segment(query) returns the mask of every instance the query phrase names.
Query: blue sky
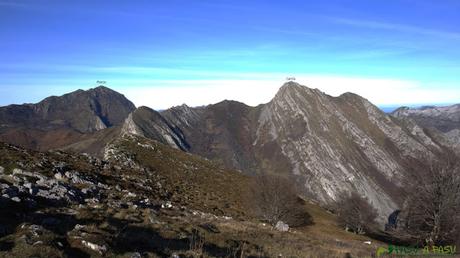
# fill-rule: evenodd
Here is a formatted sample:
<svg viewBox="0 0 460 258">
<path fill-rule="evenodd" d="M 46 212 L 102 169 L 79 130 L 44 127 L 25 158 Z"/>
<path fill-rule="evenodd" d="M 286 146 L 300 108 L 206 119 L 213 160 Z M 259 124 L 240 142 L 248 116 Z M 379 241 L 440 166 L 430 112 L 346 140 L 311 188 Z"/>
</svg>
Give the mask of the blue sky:
<svg viewBox="0 0 460 258">
<path fill-rule="evenodd" d="M 96 80 L 106 80 L 109 86 L 125 94 L 138 105 L 147 105 L 158 109 L 180 104 L 201 105 L 216 102 L 226 98 L 238 100 L 254 105 L 268 101 L 287 76 L 296 76 L 301 84 L 320 89 L 333 96 L 352 90 L 379 105 L 424 104 L 435 103 L 443 104 L 460 102 L 460 1 L 453 0 L 433 1 L 413 0 L 383 1 L 339 0 L 317 1 L 175 1 L 120 1 L 0 0 L 0 105 L 37 101 L 49 95 L 58 95 L 80 88 L 86 89 L 96 86 Z"/>
</svg>

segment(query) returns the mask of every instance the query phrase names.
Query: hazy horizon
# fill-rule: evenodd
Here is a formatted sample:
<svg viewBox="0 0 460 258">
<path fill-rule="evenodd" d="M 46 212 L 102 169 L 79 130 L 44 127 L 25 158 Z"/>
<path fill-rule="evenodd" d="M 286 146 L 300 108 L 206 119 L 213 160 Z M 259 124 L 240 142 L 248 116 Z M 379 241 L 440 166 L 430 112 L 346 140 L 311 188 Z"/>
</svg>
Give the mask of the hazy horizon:
<svg viewBox="0 0 460 258">
<path fill-rule="evenodd" d="M 375 105 L 379 108 L 386 113 L 390 113 L 395 110 L 401 107 L 418 108 L 426 106 L 435 106 L 440 107 L 454 105 L 460 103 L 412 103 L 414 104 L 390 105 Z M 61 94 L 52 94 L 41 99 L 34 101 L 27 102 L 9 103 L 4 105 L 0 105 L 0 107 L 12 105 L 34 104 L 39 102 L 49 97 L 57 97 L 74 92 L 80 90 L 87 90 L 102 86 L 109 88 L 112 87 L 105 85 L 101 85 L 88 88 L 76 88 L 68 92 L 65 92 Z M 225 98 L 215 102 L 198 105 L 187 105 L 193 107 L 199 107 L 216 104 L 226 100 L 231 101 L 237 101 L 247 105 L 255 107 L 255 106 L 268 103 L 271 99 L 268 101 L 261 102 L 254 105 L 250 105 L 242 101 L 232 99 Z M 155 108 L 154 106 L 144 105 L 139 105 L 135 103 L 135 107 L 146 106 L 155 110 L 159 111 L 168 109 L 173 107 L 182 105 L 187 103 L 177 103 L 173 105 L 163 108 Z M 132 100 L 126 94 L 121 91 L 117 91 L 122 94 L 130 100 Z M 272 98 L 275 96 L 274 94 Z"/>
</svg>

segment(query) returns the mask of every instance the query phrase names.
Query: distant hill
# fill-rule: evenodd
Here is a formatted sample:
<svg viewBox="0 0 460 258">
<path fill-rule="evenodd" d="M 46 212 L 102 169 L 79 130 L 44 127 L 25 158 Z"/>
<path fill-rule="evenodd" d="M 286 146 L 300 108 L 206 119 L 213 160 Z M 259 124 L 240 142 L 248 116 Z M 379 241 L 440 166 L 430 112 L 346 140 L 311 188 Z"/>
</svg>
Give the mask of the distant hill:
<svg viewBox="0 0 460 258">
<path fill-rule="evenodd" d="M 432 131 L 432 135 L 438 138 L 438 141 L 445 143 L 443 144 L 449 146 L 458 153 L 460 153 L 460 103 L 455 105 L 438 107 L 434 106 L 427 106 L 416 108 L 402 107 L 392 112 L 392 116 L 402 119 L 408 119 L 413 121 L 422 127 Z"/>
<path fill-rule="evenodd" d="M 440 131 L 446 133 L 456 129 L 460 129 L 460 104 L 454 105 L 441 107 L 431 106 L 427 106 L 416 108 L 402 107 L 392 112 L 392 115 L 398 117 L 408 117 L 412 119 L 422 126 L 428 128 L 435 128 Z"/>
</svg>

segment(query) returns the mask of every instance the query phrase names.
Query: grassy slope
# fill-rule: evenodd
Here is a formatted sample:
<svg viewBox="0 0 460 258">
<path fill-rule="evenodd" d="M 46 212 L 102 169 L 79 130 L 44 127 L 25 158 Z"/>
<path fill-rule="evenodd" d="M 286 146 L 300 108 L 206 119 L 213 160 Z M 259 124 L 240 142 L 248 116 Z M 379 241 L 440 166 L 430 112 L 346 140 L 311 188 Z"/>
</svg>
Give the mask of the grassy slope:
<svg viewBox="0 0 460 258">
<path fill-rule="evenodd" d="M 276 257 L 281 254 L 285 257 L 344 257 L 347 252 L 354 257 L 370 257 L 381 243 L 374 243 L 369 246 L 362 242 L 370 239 L 363 236 L 358 236 L 345 232 L 337 226 L 335 217 L 317 205 L 307 202 L 306 206 L 314 221 L 313 225 L 294 229 L 286 233 L 275 231 L 270 226 L 262 224 L 251 215 L 250 208 L 245 204 L 250 178 L 233 171 L 224 170 L 209 161 L 142 138 L 134 138 L 134 141 L 126 139 L 116 143 L 119 154 L 128 157 L 145 168 L 138 169 L 133 163 L 123 164 L 115 162 L 116 166 L 97 166 L 87 163 L 85 158 L 65 154 L 30 152 L 3 146 L 0 150 L 0 165 L 5 167 L 24 166 L 29 169 L 47 174 L 49 167 L 40 168 L 33 165 L 44 157 L 50 161 L 65 161 L 81 173 L 93 174 L 106 184 L 113 186 L 118 185 L 123 189 L 136 194 L 138 197 L 127 197 L 125 192 L 112 189 L 103 193 L 104 199 L 97 204 L 73 205 L 66 207 L 41 207 L 33 211 L 18 210 L 11 214 L 3 210 L 0 223 L 16 224 L 14 232 L 0 238 L 0 257 L 27 257 L 39 253 L 42 257 L 87 256 L 101 256 L 82 245 L 81 239 L 109 247 L 104 256 L 127 257 L 137 251 L 148 257 L 169 257 L 172 253 L 196 256 L 213 257 Z M 38 236 L 32 236 L 32 242 L 42 241 L 42 244 L 33 245 L 24 241 L 22 236 L 30 234 L 27 230 L 32 223 L 40 225 L 42 216 L 60 218 L 61 222 L 56 227 L 48 227 Z M 160 204 L 169 200 L 172 204 L 173 208 L 144 208 L 133 205 L 137 199 L 150 198 Z M 13 219 L 5 218 L 18 212 L 25 213 Z M 115 207 L 112 203 L 116 201 L 123 203 L 122 207 Z M 76 224 L 83 225 L 83 229 L 76 230 Z M 16 165 L 20 160 L 24 165 Z M 144 187 L 151 186 L 151 191 Z M 139 182 L 147 182 L 144 186 Z M 64 247 L 58 246 L 59 241 Z"/>
<path fill-rule="evenodd" d="M 185 196 L 190 201 L 186 204 L 191 208 L 219 215 L 234 216 L 238 219 L 229 221 L 221 218 L 206 219 L 220 228 L 221 234 L 208 234 L 207 241 L 218 246 L 228 246 L 229 240 L 238 242 L 241 248 L 241 243 L 247 243 L 247 249 L 256 254 L 258 250 L 265 250 L 262 253 L 271 257 L 281 253 L 288 257 L 343 257 L 346 252 L 358 257 L 371 257 L 377 248 L 383 244 L 371 239 L 346 232 L 337 225 L 336 217 L 319 206 L 306 201 L 306 208 L 312 216 L 314 221 L 313 225 L 295 229 L 288 233 L 282 233 L 275 231 L 259 222 L 251 215 L 250 208 L 245 203 L 251 178 L 234 171 L 222 170 L 216 165 L 199 157 L 182 152 L 148 140 L 139 138 L 135 141 L 125 141 L 120 144 L 123 151 L 134 153 L 135 159 L 140 163 L 151 168 L 167 177 L 170 187 L 181 189 L 181 192 L 187 194 L 178 197 L 178 201 L 183 200 Z M 143 148 L 137 143 L 153 145 L 154 149 Z M 187 217 L 183 223 L 194 223 Z M 365 245 L 363 241 L 371 241 L 373 245 Z M 188 197 L 188 193 L 194 193 L 193 197 Z M 199 224 L 200 217 L 195 223 Z M 181 223 L 180 219 L 174 223 Z"/>
</svg>

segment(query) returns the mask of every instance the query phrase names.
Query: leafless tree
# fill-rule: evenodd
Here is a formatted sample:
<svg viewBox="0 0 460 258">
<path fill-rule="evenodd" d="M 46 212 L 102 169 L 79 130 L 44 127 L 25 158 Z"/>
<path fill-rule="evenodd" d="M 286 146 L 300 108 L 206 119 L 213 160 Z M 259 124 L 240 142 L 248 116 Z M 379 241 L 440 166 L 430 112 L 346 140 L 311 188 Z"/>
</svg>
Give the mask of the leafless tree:
<svg viewBox="0 0 460 258">
<path fill-rule="evenodd" d="M 294 185 L 291 181 L 281 176 L 269 175 L 259 175 L 254 178 L 251 192 L 250 203 L 256 214 L 264 220 L 275 226 L 278 221 L 283 221 L 292 227 L 304 225 L 311 223 L 311 216 L 306 212 L 303 200 L 299 198 Z"/>
<path fill-rule="evenodd" d="M 340 225 L 345 228 L 357 234 L 364 234 L 375 225 L 375 221 L 377 217 L 377 212 L 374 207 L 370 205 L 366 197 L 361 197 L 357 192 L 353 192 L 349 194 L 342 193 L 343 198 L 338 202 L 336 210 L 338 214 L 338 220 Z"/>
<path fill-rule="evenodd" d="M 432 162 L 427 171 L 420 171 L 411 177 L 411 181 L 408 196 L 406 200 L 402 218 L 403 224 L 403 230 L 420 244 L 439 245 L 443 244 L 448 245 L 453 244 L 457 244 L 460 239 L 460 168 L 458 159 L 454 157 L 450 157 L 442 161 Z"/>
</svg>

